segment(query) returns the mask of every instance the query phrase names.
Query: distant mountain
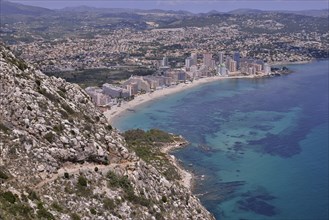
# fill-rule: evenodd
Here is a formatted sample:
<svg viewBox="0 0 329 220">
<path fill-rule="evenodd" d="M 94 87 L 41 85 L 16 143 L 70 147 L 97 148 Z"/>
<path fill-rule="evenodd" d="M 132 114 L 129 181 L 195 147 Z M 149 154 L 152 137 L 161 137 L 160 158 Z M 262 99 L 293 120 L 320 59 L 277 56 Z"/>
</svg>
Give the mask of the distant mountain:
<svg viewBox="0 0 329 220">
<path fill-rule="evenodd" d="M 54 11 L 52 10 L 40 7 L 25 5 L 17 3 L 15 3 L 7 1 L 0 0 L 0 6 L 1 15 L 28 15 L 37 16 L 51 13 Z"/>
<path fill-rule="evenodd" d="M 257 13 L 257 14 L 266 12 L 261 10 L 255 9 L 248 9 L 244 8 L 242 9 L 238 9 L 227 12 L 230 14 L 236 14 L 234 15 L 244 14 L 253 14 Z"/>
<path fill-rule="evenodd" d="M 328 9 L 312 10 L 290 11 L 292 10 L 270 10 L 270 11 L 254 9 L 238 9 L 227 12 L 230 14 L 238 15 L 253 14 L 258 14 L 272 12 L 282 13 L 293 14 L 308 16 L 317 17 L 328 17 L 329 15 L 329 11 Z M 208 13 L 210 13 L 209 11 Z"/>
<path fill-rule="evenodd" d="M 87 6 L 81 5 L 83 6 L 70 7 L 66 7 L 61 9 L 55 10 L 58 12 L 90 12 L 107 13 L 131 13 L 135 11 L 135 9 L 117 8 L 100 8 Z"/>
<path fill-rule="evenodd" d="M 289 13 L 301 15 L 307 16 L 318 17 L 328 17 L 329 15 L 329 10 L 327 9 L 324 9 L 320 10 L 310 10 L 294 11 L 280 11 L 278 12 L 285 13 Z"/>
<path fill-rule="evenodd" d="M 152 9 L 150 10 L 139 10 L 139 12 L 150 13 L 164 13 L 169 14 L 184 15 L 194 15 L 194 13 L 188 11 L 182 10 L 174 11 L 176 10 L 166 10 L 156 9 Z"/>
<path fill-rule="evenodd" d="M 60 9 L 59 9 L 55 11 L 60 11 L 79 12 L 92 11 L 96 11 L 100 10 L 100 9 L 88 6 L 87 6 L 81 5 L 83 6 L 71 7 L 67 7 Z"/>
<path fill-rule="evenodd" d="M 218 15 L 227 14 L 227 12 L 220 12 L 216 10 L 212 10 L 206 13 L 199 13 L 195 15 L 197 16 L 201 16 L 199 17 L 206 16 L 211 16 L 216 15 L 214 16 Z"/>
<path fill-rule="evenodd" d="M 126 8 L 98 8 L 86 6 L 79 6 L 77 7 L 68 7 L 61 9 L 60 9 L 56 11 L 75 12 L 91 12 L 110 13 L 137 13 L 152 14 L 156 14 L 156 13 L 161 14 L 165 14 L 184 15 L 193 15 L 193 13 L 187 11 L 181 10 L 177 11 L 171 10 L 153 9 L 147 10 L 140 9 Z"/>
</svg>

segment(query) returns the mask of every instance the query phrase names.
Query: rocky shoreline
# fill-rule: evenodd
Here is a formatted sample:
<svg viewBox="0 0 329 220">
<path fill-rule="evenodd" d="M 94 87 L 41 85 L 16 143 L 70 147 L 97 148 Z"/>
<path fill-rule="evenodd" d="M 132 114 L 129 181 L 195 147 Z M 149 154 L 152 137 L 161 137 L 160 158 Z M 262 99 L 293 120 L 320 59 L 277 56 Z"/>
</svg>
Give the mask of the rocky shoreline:
<svg viewBox="0 0 329 220">
<path fill-rule="evenodd" d="M 189 190 L 192 191 L 194 182 L 194 177 L 193 173 L 190 172 L 183 168 L 183 167 L 173 154 L 169 154 L 173 151 L 182 148 L 186 147 L 188 145 L 188 141 L 187 141 L 181 137 L 183 141 L 170 144 L 162 148 L 161 147 L 161 152 L 167 154 L 168 160 L 177 168 L 178 172 L 181 177 L 180 183 Z"/>
</svg>

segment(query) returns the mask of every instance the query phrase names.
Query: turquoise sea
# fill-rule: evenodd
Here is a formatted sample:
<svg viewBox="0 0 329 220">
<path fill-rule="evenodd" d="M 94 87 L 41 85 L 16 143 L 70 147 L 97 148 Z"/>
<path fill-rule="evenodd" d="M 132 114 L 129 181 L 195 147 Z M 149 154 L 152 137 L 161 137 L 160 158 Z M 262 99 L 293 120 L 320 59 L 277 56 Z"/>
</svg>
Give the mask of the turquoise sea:
<svg viewBox="0 0 329 220">
<path fill-rule="evenodd" d="M 172 153 L 182 161 L 182 165 L 196 175 L 194 193 L 198 195 L 206 208 L 215 215 L 216 219 L 283 220 L 324 220 L 329 218 L 328 211 L 328 81 L 329 65 L 328 61 L 319 61 L 308 64 L 288 65 L 294 73 L 278 77 L 255 79 L 228 79 L 216 81 L 147 103 L 138 107 L 135 112 L 128 112 L 122 117 L 114 121 L 113 125 L 121 131 L 134 128 L 146 129 L 157 128 L 182 135 L 191 143 L 185 148 Z"/>
</svg>

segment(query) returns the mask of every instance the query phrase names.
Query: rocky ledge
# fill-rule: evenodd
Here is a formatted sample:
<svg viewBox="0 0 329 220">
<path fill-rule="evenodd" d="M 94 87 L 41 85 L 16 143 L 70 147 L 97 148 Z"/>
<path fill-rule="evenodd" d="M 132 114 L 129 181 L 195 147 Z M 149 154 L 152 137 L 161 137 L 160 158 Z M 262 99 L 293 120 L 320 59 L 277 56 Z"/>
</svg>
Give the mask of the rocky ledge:
<svg viewBox="0 0 329 220">
<path fill-rule="evenodd" d="M 113 128 L 108 123 L 104 116 L 93 105 L 90 98 L 79 86 L 68 83 L 64 79 L 46 76 L 32 66 L 17 58 L 13 53 L 0 43 L 0 198 L 0 219 L 73 219 L 181 219 L 214 219 L 212 215 L 201 205 L 198 199 L 176 180 L 169 180 L 157 168 L 141 159 L 127 144 L 124 138 Z"/>
</svg>

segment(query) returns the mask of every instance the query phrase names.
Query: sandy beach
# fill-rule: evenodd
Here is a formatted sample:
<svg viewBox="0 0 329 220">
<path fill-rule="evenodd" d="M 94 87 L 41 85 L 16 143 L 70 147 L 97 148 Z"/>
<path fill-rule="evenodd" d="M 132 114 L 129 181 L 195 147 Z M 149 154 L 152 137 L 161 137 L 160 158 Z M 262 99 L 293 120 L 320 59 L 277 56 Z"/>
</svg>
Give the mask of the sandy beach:
<svg viewBox="0 0 329 220">
<path fill-rule="evenodd" d="M 246 78 L 257 78 L 265 76 L 263 75 L 257 75 L 255 76 L 229 76 L 225 77 L 217 76 L 202 78 L 194 81 L 188 84 L 182 83 L 169 87 L 164 88 L 160 90 L 157 90 L 151 93 L 148 93 L 137 96 L 132 100 L 130 101 L 124 101 L 122 102 L 120 107 L 116 106 L 112 106 L 110 110 L 105 111 L 104 114 L 107 119 L 111 124 L 115 118 L 120 118 L 123 113 L 127 111 L 133 111 L 135 107 L 141 104 L 154 100 L 159 99 L 165 96 L 172 94 L 191 88 L 204 84 L 219 80 L 231 79 Z"/>
</svg>

